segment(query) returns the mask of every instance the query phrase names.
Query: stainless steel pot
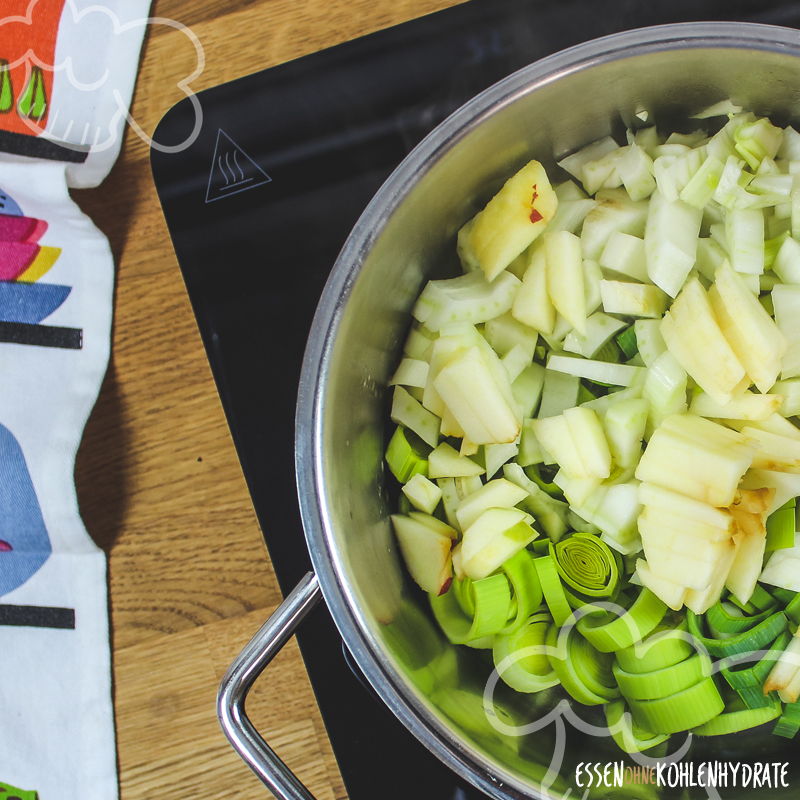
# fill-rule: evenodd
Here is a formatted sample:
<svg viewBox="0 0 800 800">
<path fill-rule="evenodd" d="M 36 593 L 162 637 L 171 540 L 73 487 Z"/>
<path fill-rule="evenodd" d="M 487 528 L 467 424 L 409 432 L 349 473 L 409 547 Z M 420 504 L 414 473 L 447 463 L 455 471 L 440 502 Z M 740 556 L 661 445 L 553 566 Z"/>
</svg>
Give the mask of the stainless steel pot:
<svg viewBox="0 0 800 800">
<path fill-rule="evenodd" d="M 554 177 L 556 159 L 598 138 L 642 125 L 634 115 L 643 112 L 667 131 L 701 109 L 726 97 L 780 123 L 800 120 L 800 32 L 776 27 L 729 23 L 691 23 L 630 31 L 580 45 L 530 65 L 480 94 L 445 121 L 404 160 L 366 209 L 338 258 L 319 305 L 307 347 L 299 393 L 296 432 L 296 464 L 299 496 L 306 536 L 315 572 L 302 582 L 231 667 L 220 688 L 218 709 L 222 726 L 236 749 L 278 798 L 314 800 L 262 740 L 243 713 L 247 689 L 322 594 L 356 662 L 388 706 L 427 747 L 462 776 L 495 798 L 530 798 L 584 795 L 575 780 L 578 762 L 620 762 L 622 754 L 610 740 L 573 729 L 558 717 L 558 691 L 528 697 L 496 690 L 493 718 L 483 712 L 482 695 L 492 665 L 480 651 L 452 648 L 429 620 L 423 599 L 403 571 L 388 520 L 389 509 L 382 459 L 387 412 L 385 384 L 396 364 L 410 321 L 410 309 L 426 278 L 456 272 L 455 232 L 531 157 L 541 160 Z M 790 742 L 764 733 L 692 742 L 688 758 L 789 762 Z M 523 736 L 505 735 L 502 725 L 523 725 L 551 713 L 551 724 Z M 771 797 L 792 797 L 800 786 L 800 767 L 795 763 L 786 788 L 771 787 Z M 614 797 L 640 798 L 646 787 L 626 785 L 614 790 Z M 753 789 L 720 789 L 722 797 L 747 797 Z M 690 788 L 681 797 L 707 797 L 706 789 Z M 602 717 L 588 716 L 586 722 L 602 724 Z M 607 788 L 587 795 L 606 797 Z"/>
</svg>

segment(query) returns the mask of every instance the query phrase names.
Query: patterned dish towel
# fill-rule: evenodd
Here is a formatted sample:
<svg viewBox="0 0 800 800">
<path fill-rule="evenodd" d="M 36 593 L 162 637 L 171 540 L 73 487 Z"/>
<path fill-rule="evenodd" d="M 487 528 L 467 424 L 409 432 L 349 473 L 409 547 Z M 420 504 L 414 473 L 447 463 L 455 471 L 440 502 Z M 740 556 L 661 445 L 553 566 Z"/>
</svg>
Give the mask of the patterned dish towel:
<svg viewBox="0 0 800 800">
<path fill-rule="evenodd" d="M 2 0 L 0 8 L 0 650 L 0 799 L 113 800 L 118 796 L 112 701 L 105 556 L 90 539 L 79 517 L 73 475 L 77 448 L 108 363 L 112 314 L 114 264 L 107 240 L 70 198 L 68 187 L 96 186 L 106 177 L 118 154 L 149 9 L 149 0 Z"/>
</svg>

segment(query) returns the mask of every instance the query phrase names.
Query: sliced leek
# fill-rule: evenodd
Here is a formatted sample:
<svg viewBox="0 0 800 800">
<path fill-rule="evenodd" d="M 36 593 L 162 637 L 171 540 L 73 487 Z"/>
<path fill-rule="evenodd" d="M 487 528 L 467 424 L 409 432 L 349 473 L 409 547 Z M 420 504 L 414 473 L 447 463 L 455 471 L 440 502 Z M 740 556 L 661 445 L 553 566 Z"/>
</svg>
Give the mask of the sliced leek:
<svg viewBox="0 0 800 800">
<path fill-rule="evenodd" d="M 653 700 L 678 693 L 690 687 L 711 675 L 711 660 L 701 652 L 678 663 L 657 671 L 642 673 L 629 673 L 623 670 L 618 663 L 614 663 L 613 672 L 623 696 L 630 700 Z"/>
<path fill-rule="evenodd" d="M 599 652 L 586 641 L 572 625 L 561 628 L 554 624 L 549 627 L 546 640 L 550 664 L 558 676 L 565 690 L 576 700 L 586 705 L 599 705 L 620 696 L 614 680 L 612 670 L 613 657 Z"/>
<path fill-rule="evenodd" d="M 656 627 L 663 617 L 667 609 L 667 605 L 648 589 L 644 587 L 631 607 L 621 615 L 606 611 L 600 608 L 581 617 L 577 623 L 578 630 L 601 652 L 610 652 L 629 647 L 639 641 Z"/>
<path fill-rule="evenodd" d="M 547 656 L 546 639 L 548 630 L 553 620 L 546 612 L 530 616 L 514 633 L 495 635 L 493 646 L 493 660 L 502 680 L 513 689 L 527 693 L 537 692 L 559 684 L 559 679 Z"/>
<path fill-rule="evenodd" d="M 560 626 L 564 625 L 572 614 L 572 610 L 565 594 L 554 559 L 551 554 L 546 554 L 534 560 L 544 598 L 552 616 L 555 625 Z"/>
<path fill-rule="evenodd" d="M 653 734 L 640 728 L 633 720 L 623 699 L 616 699 L 607 703 L 604 707 L 607 725 L 614 741 L 626 753 L 633 753 L 644 752 L 668 740 L 669 734 Z"/>
<path fill-rule="evenodd" d="M 779 717 L 781 713 L 781 706 L 779 702 L 774 702 L 765 707 L 754 709 L 743 709 L 727 711 L 694 728 L 691 733 L 700 736 L 708 736 L 732 734 L 764 724 Z"/>
<path fill-rule="evenodd" d="M 616 656 L 621 668 L 630 673 L 642 673 L 660 670 L 681 662 L 696 652 L 691 637 L 688 633 L 685 618 L 674 628 L 662 622 L 650 636 L 631 646 L 617 651 Z"/>
<path fill-rule="evenodd" d="M 702 622 L 703 618 L 696 615 L 691 610 L 687 610 L 687 617 L 688 629 L 697 642 L 703 645 L 711 655 L 720 657 L 733 656 L 744 653 L 762 649 L 776 639 L 782 632 L 788 628 L 788 620 L 783 612 L 776 612 L 749 630 L 724 640 L 718 640 L 710 637 L 706 637 L 702 629 Z"/>
<path fill-rule="evenodd" d="M 644 729 L 653 733 L 673 733 L 696 728 L 717 716 L 724 708 L 724 704 L 712 678 L 708 677 L 681 692 L 670 696 L 653 700 L 628 700 L 635 721 Z"/>
<path fill-rule="evenodd" d="M 592 598 L 610 598 L 616 593 L 619 582 L 620 556 L 609 548 L 598 536 L 589 533 L 578 532 L 564 538 L 556 544 L 550 546 L 550 552 L 554 560 L 558 573 L 563 581 L 582 595 Z"/>
</svg>

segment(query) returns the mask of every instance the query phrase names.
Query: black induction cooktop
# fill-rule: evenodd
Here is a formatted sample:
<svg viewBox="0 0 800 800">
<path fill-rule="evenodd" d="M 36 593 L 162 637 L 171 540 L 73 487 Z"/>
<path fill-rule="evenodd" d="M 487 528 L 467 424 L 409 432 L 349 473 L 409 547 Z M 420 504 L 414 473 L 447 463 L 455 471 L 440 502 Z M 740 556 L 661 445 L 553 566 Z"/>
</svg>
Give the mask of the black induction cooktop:
<svg viewBox="0 0 800 800">
<path fill-rule="evenodd" d="M 407 153 L 442 120 L 472 96 L 512 72 L 551 53 L 598 36 L 649 25 L 702 20 L 737 20 L 800 27 L 800 3 L 773 0 L 473 0 L 467 3 L 213 88 L 198 95 L 203 120 L 195 139 L 196 105 L 188 98 L 169 111 L 157 129 L 151 160 L 155 183 L 243 470 L 283 594 L 287 594 L 311 567 L 302 532 L 294 479 L 293 430 L 296 396 L 305 342 L 318 298 L 340 248 L 371 197 Z M 449 800 L 484 797 L 432 756 L 367 689 L 351 665 L 328 611 L 322 604 L 302 626 L 297 638 L 351 800 Z"/>
</svg>

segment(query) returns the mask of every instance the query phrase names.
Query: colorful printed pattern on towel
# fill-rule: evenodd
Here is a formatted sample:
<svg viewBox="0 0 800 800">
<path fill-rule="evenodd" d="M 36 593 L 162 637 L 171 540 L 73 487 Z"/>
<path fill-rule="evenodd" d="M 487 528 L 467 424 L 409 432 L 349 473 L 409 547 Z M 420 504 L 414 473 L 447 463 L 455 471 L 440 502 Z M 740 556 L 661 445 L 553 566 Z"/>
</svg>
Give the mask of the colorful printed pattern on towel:
<svg viewBox="0 0 800 800">
<path fill-rule="evenodd" d="M 25 216 L 16 202 L 0 189 L 0 287 L 0 342 L 77 349 L 82 347 L 82 330 L 39 325 L 42 321 L 53 313 L 65 302 L 71 291 L 71 286 L 36 282 L 54 266 L 62 252 L 60 248 L 40 245 L 39 241 L 49 228 L 46 221 Z"/>
<path fill-rule="evenodd" d="M 24 455 L 16 439 L 6 427 L 0 425 L 0 597 L 20 586 L 36 573 L 50 556 L 52 549 L 39 504 L 28 470 Z"/>
<path fill-rule="evenodd" d="M 45 126 L 52 89 L 57 34 L 65 0 L 5 0 L 2 4 L 2 35 L 0 39 L 0 128 L 12 132 L 37 136 Z"/>
</svg>

